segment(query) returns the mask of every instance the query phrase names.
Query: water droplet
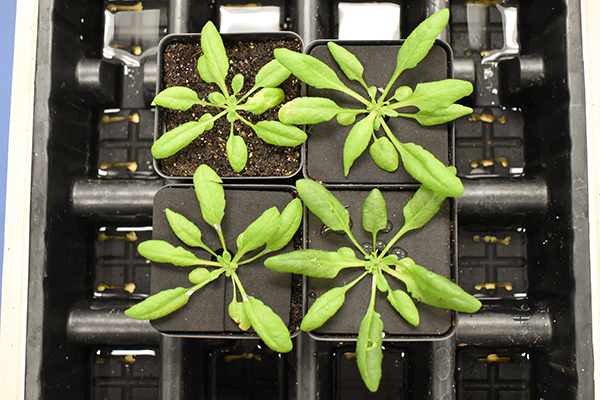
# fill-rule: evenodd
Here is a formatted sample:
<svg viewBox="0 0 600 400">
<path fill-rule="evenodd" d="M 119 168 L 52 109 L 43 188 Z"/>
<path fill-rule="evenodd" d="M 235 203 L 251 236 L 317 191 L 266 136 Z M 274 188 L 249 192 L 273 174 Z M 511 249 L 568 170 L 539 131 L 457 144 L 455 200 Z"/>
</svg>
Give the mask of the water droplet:
<svg viewBox="0 0 600 400">
<path fill-rule="evenodd" d="M 314 292 L 310 292 L 308 296 L 311 298 L 314 298 L 312 299 L 316 298 L 316 293 Z"/>
<path fill-rule="evenodd" d="M 399 247 L 394 247 L 390 250 L 390 254 L 395 255 L 396 255 L 399 260 L 408 256 L 408 253 L 403 249 Z"/>
<path fill-rule="evenodd" d="M 388 233 L 393 229 L 393 225 L 391 221 L 388 220 L 387 223 L 386 227 L 382 230 L 380 231 L 383 233 Z"/>
<path fill-rule="evenodd" d="M 377 240 L 375 245 L 377 250 L 382 251 L 384 250 L 387 244 L 383 241 L 381 240 Z"/>
<path fill-rule="evenodd" d="M 367 242 L 361 244 L 362 249 L 368 254 L 372 253 L 373 249 L 373 245 L 371 243 Z"/>
</svg>

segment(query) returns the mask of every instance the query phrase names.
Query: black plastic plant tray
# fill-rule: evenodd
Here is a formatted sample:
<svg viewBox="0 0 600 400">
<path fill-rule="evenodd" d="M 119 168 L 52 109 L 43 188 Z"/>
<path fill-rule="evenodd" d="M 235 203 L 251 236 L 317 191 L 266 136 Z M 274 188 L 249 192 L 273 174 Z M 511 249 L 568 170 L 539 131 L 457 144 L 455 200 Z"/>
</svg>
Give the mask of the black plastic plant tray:
<svg viewBox="0 0 600 400">
<path fill-rule="evenodd" d="M 475 112 L 455 122 L 454 161 L 466 190 L 456 201 L 457 264 L 455 278 L 464 289 L 481 299 L 484 308 L 474 314 L 452 313 L 452 328 L 445 335 L 384 342 L 384 371 L 378 394 L 371 394 L 362 384 L 354 358 L 354 341 L 350 338 L 319 340 L 302 332 L 293 338 L 294 351 L 279 356 L 258 340 L 174 337 L 160 334 L 149 322 L 129 319 L 122 311 L 149 295 L 152 281 L 150 264 L 135 251 L 139 242 L 152 236 L 152 203 L 157 190 L 174 182 L 156 175 L 150 155 L 154 109 L 149 105 L 156 88 L 157 64 L 148 36 L 157 42 L 168 33 L 197 33 L 209 19 L 219 26 L 219 8 L 225 1 L 141 0 L 144 10 L 159 10 L 148 18 L 156 25 L 120 30 L 132 36 L 116 45 L 131 56 L 108 59 L 104 42 L 106 6 L 135 6 L 131 1 L 39 0 L 34 119 L 25 399 L 301 399 L 500 399 L 507 400 L 592 399 L 594 390 L 591 330 L 590 261 L 587 204 L 587 163 L 580 11 L 579 0 L 504 0 L 501 7 L 465 4 L 465 0 L 399 0 L 402 40 L 432 12 L 448 6 L 452 19 L 440 38 L 452 48 L 454 78 L 472 81 L 475 93 L 463 101 Z M 299 0 L 291 2 L 274 0 L 261 4 L 281 7 L 280 29 L 297 32 L 307 46 L 315 39 L 338 39 L 338 1 Z M 145 45 L 139 57 L 134 54 L 137 45 Z M 279 183 L 293 186 L 295 177 Z"/>
</svg>

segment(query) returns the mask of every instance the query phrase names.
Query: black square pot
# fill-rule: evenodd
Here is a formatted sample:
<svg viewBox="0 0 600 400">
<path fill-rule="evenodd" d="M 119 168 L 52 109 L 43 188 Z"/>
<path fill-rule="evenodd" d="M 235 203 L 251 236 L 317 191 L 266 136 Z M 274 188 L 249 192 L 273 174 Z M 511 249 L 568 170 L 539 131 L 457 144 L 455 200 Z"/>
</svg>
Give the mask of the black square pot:
<svg viewBox="0 0 600 400">
<path fill-rule="evenodd" d="M 418 183 L 404 168 L 401 161 L 397 171 L 389 173 L 379 168 L 371 158 L 368 149 L 354 161 L 347 177 L 344 176 L 343 150 L 344 144 L 352 126 L 340 126 L 334 118 L 329 121 L 309 126 L 310 135 L 306 143 L 306 161 L 304 172 L 306 177 L 330 184 L 413 184 Z M 387 121 L 390 128 L 400 142 L 417 144 L 429 151 L 444 164 L 452 165 L 454 136 L 451 123 L 432 126 L 423 126 L 411 118 L 395 117 Z M 350 41 L 334 41 L 355 55 L 364 67 L 364 79 L 367 85 L 384 88 L 393 74 L 396 64 L 397 53 L 403 41 L 362 42 Z M 452 76 L 451 63 L 452 57 L 450 48 L 444 42 L 436 41 L 430 52 L 415 68 L 404 71 L 394 85 L 390 93 L 400 86 L 410 86 L 413 90 L 418 83 L 442 80 Z M 317 41 L 310 44 L 307 49 L 308 54 L 320 60 L 333 69 L 344 84 L 358 93 L 366 96 L 365 90 L 358 82 L 349 80 L 342 72 L 330 53 L 326 41 Z M 364 108 L 363 104 L 338 91 L 308 87 L 307 96 L 329 98 L 341 107 L 359 109 Z M 376 134 L 380 137 L 385 134 L 382 127 Z"/>
<path fill-rule="evenodd" d="M 418 264 L 450 280 L 455 275 L 456 264 L 455 259 L 456 252 L 453 202 L 447 199 L 433 218 L 421 228 L 408 232 L 397 241 L 392 251 L 400 257 L 410 257 Z M 404 336 L 408 340 L 415 336 L 441 336 L 450 332 L 453 325 L 452 311 L 417 302 L 421 322 L 415 327 L 409 324 L 388 302 L 385 294 L 378 291 L 375 309 L 381 316 L 387 338 Z M 336 337 L 347 338 L 351 335 L 356 336 L 370 299 L 370 279 L 365 277 L 346 293 L 346 299 L 340 310 L 320 328 L 311 333 L 318 338 Z M 352 247 L 357 257 L 361 258 L 359 252 L 344 233 L 329 230 L 319 218 L 309 211 L 306 216 L 306 228 L 307 248 L 329 251 L 336 251 L 341 247 Z M 329 187 L 331 192 L 349 212 L 351 220 L 351 231 L 359 244 L 372 245 L 372 234 L 362 228 L 362 212 L 364 202 L 371 190 L 360 189 L 352 190 L 340 187 L 336 189 Z M 389 231 L 379 233 L 377 237 L 384 247 L 402 227 L 404 220 L 402 209 L 416 192 L 410 190 L 381 189 L 387 205 Z M 308 277 L 306 285 L 307 297 L 306 311 L 310 308 L 317 298 L 330 289 L 348 284 L 365 271 L 361 268 L 348 268 L 340 271 L 336 278 L 330 279 Z M 404 284 L 391 276 L 385 274 L 392 290 L 406 289 Z"/>
<path fill-rule="evenodd" d="M 184 307 L 166 316 L 152 321 L 152 325 L 161 332 L 191 336 L 212 337 L 222 335 L 229 337 L 246 337 L 250 335 L 241 331 L 228 314 L 228 307 L 233 297 L 231 279 L 222 274 L 219 278 L 195 292 Z M 291 331 L 296 331 L 299 323 L 295 316 L 300 315 L 301 277 L 270 270 L 263 265 L 264 256 L 252 262 L 239 266 L 236 272 L 248 294 L 264 302 L 286 323 Z M 222 228 L 228 250 L 234 255 L 237 236 L 241 233 L 266 210 L 274 206 L 281 212 L 293 198 L 294 188 L 290 186 L 269 186 L 268 188 L 253 186 L 250 188 L 226 187 L 225 193 L 226 205 Z M 194 187 L 172 186 L 163 188 L 155 195 L 153 217 L 153 240 L 165 240 L 175 246 L 182 246 L 193 252 L 199 258 L 210 260 L 212 256 L 204 250 L 185 246 L 176 236 L 168 223 L 164 210 L 168 208 L 186 217 L 200 228 L 203 242 L 215 252 L 222 248 L 221 243 L 214 229 L 203 220 Z M 191 286 L 187 276 L 196 267 L 178 267 L 171 264 L 163 264 L 153 263 L 151 271 L 151 294 L 180 286 L 187 287 Z M 289 252 L 301 244 L 298 236 L 280 250 L 272 253 Z M 242 261 L 258 253 L 260 248 L 244 256 Z"/>
<path fill-rule="evenodd" d="M 218 175 L 234 182 L 247 178 L 258 179 L 283 179 L 291 177 L 300 171 L 304 161 L 302 146 L 286 147 L 271 145 L 258 138 L 251 128 L 239 121 L 234 122 L 234 133 L 243 137 L 248 148 L 248 161 L 244 169 L 239 174 L 231 168 L 226 152 L 226 144 L 230 131 L 230 123 L 223 117 L 215 122 L 214 128 L 202 134 L 189 145 L 172 156 L 160 160 L 154 159 L 154 168 L 162 177 L 184 181 L 191 181 L 194 172 L 200 164 L 207 164 L 216 171 Z M 156 87 L 156 94 L 170 86 L 186 86 L 196 91 L 201 99 L 207 99 L 208 94 L 220 90 L 216 84 L 208 84 L 201 79 L 197 70 L 197 62 L 202 53 L 200 42 L 201 34 L 172 34 L 162 38 L 158 48 L 158 75 Z M 273 59 L 273 49 L 283 47 L 302 52 L 302 42 L 300 37 L 292 32 L 274 32 L 270 33 L 221 34 L 230 65 L 226 83 L 230 88 L 231 79 L 238 73 L 244 75 L 244 86 L 239 94 L 245 94 L 254 84 L 254 77 L 261 67 Z M 196 105 L 185 111 L 172 110 L 156 106 L 154 141 L 164 133 L 186 122 L 198 120 L 202 114 L 209 112 L 214 115 L 218 109 Z M 261 120 L 277 120 L 277 113 L 281 105 L 301 95 L 301 82 L 293 75 L 279 86 L 285 93 L 285 97 L 281 104 L 258 116 L 248 112 L 241 112 L 250 122 L 255 123 Z"/>
</svg>

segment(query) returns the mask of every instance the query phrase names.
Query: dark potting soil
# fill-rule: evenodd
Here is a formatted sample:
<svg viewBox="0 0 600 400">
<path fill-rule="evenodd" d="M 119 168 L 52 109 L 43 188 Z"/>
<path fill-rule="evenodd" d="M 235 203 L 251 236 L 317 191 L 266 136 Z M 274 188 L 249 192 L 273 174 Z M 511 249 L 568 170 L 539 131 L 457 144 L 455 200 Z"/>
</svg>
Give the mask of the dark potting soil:
<svg viewBox="0 0 600 400">
<path fill-rule="evenodd" d="M 248 162 L 242 173 L 237 173 L 231 168 L 226 153 L 226 143 L 230 133 L 230 124 L 224 116 L 215 122 L 214 129 L 202 134 L 189 145 L 174 155 L 159 161 L 162 172 L 170 176 L 192 176 L 199 165 L 207 164 L 223 177 L 248 176 L 262 177 L 267 176 L 287 176 L 296 172 L 301 166 L 300 147 L 282 147 L 268 144 L 256 136 L 253 130 L 239 120 L 234 122 L 234 133 L 243 137 L 248 148 Z M 203 54 L 199 39 L 195 42 L 175 41 L 167 45 L 163 51 L 162 70 L 162 89 L 174 86 L 186 86 L 196 91 L 200 99 L 207 100 L 210 93 L 220 91 L 216 84 L 206 84 L 199 76 L 197 69 L 198 58 Z M 238 96 L 243 96 L 254 85 L 254 77 L 261 68 L 274 58 L 272 50 L 282 47 L 301 52 L 302 48 L 299 40 L 291 37 L 283 39 L 271 39 L 259 42 L 255 41 L 244 42 L 223 40 L 230 65 L 226 83 L 229 89 L 231 80 L 238 73 L 244 75 L 244 86 Z M 216 108 L 196 105 L 186 111 L 179 111 L 161 108 L 160 124 L 167 131 L 190 121 L 199 119 L 206 111 L 214 115 L 221 110 Z M 253 123 L 263 120 L 277 120 L 277 114 L 280 106 L 300 95 L 301 82 L 292 76 L 279 86 L 285 91 L 285 98 L 280 105 L 258 116 L 248 112 L 239 112 L 243 117 Z"/>
</svg>

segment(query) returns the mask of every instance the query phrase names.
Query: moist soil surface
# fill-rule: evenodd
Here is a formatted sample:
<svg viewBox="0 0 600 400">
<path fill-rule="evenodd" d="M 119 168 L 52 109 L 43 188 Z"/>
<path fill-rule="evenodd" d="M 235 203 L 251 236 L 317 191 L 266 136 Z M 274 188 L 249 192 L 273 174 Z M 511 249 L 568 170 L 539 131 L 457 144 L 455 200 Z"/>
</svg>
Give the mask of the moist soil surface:
<svg viewBox="0 0 600 400">
<path fill-rule="evenodd" d="M 259 177 L 292 175 L 299 170 L 301 163 L 300 147 L 282 147 L 269 144 L 258 138 L 252 129 L 237 119 L 234 124 L 234 134 L 242 136 L 248 148 L 248 161 L 245 168 L 241 173 L 237 173 L 231 168 L 226 153 L 226 143 L 230 133 L 230 124 L 224 116 L 216 121 L 213 129 L 202 134 L 189 145 L 174 155 L 158 161 L 161 170 L 166 176 L 183 177 L 191 177 L 200 164 L 206 164 L 213 168 L 219 176 L 226 177 L 248 176 Z M 254 85 L 254 77 L 261 68 L 274 58 L 273 50 L 277 48 L 286 48 L 300 52 L 302 51 L 300 40 L 291 36 L 283 39 L 270 39 L 262 41 L 250 41 L 228 40 L 225 36 L 224 43 L 230 66 L 226 82 L 230 91 L 231 79 L 237 74 L 244 75 L 244 85 L 238 96 L 243 96 Z M 162 56 L 162 90 L 174 86 L 186 86 L 196 91 L 201 99 L 207 102 L 209 93 L 220 91 L 216 84 L 208 84 L 200 78 L 197 69 L 198 58 L 203 54 L 199 38 L 191 42 L 177 39 L 165 46 Z M 173 129 L 187 122 L 197 120 L 205 113 L 217 114 L 221 109 L 196 105 L 186 111 L 178 111 L 159 107 L 160 116 L 159 120 L 160 134 Z M 301 82 L 292 76 L 279 86 L 285 93 L 285 97 L 281 104 L 260 115 L 255 115 L 248 112 L 239 112 L 243 117 L 253 123 L 263 120 L 276 120 L 279 107 L 301 94 Z"/>
</svg>

